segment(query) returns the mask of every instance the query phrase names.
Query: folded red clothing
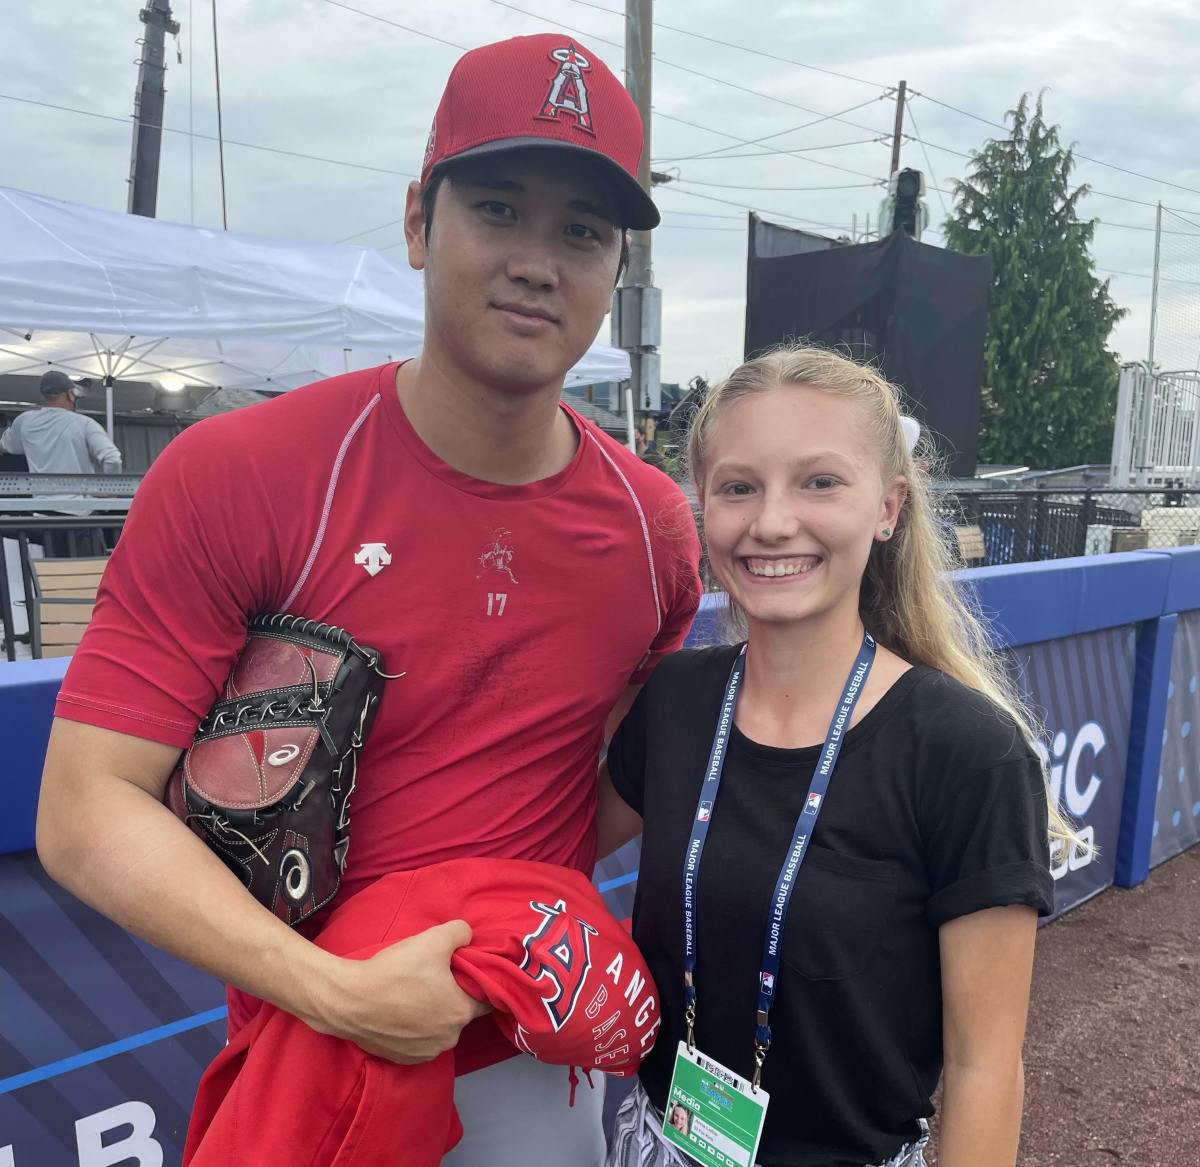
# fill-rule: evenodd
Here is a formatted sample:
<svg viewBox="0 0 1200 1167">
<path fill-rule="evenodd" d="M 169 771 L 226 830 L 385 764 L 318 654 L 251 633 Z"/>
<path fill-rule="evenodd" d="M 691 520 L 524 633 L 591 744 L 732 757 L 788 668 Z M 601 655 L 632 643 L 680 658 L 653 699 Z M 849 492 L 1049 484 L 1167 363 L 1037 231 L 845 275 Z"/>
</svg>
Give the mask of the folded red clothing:
<svg viewBox="0 0 1200 1167">
<path fill-rule="evenodd" d="M 656 989 L 637 947 L 604 905 L 594 886 L 579 872 L 549 864 L 512 860 L 457 860 L 385 877 L 337 908 L 315 942 L 342 956 L 365 959 L 388 945 L 448 919 L 463 918 L 472 926 L 472 942 L 454 953 L 450 968 L 464 991 L 493 1006 L 496 1025 L 515 1046 L 545 1062 L 630 1076 L 651 1048 L 661 1021 Z M 402 1162 L 408 1167 L 434 1167 L 462 1136 L 453 1103 L 454 1051 L 417 1066 L 401 1066 L 367 1054 L 349 1041 L 322 1035 L 278 1008 L 266 1004 L 206 1069 L 199 1087 L 183 1160 L 184 1167 L 249 1164 L 259 1167 L 365 1167 Z"/>
</svg>

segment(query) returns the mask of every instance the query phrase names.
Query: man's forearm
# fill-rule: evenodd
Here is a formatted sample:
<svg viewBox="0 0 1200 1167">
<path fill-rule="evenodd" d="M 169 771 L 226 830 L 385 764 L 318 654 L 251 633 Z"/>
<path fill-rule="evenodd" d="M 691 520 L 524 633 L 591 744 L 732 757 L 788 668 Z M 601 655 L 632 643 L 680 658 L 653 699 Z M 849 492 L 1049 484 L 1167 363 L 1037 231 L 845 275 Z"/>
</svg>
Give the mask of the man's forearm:
<svg viewBox="0 0 1200 1167">
<path fill-rule="evenodd" d="M 486 1009 L 458 986 L 449 967 L 453 951 L 471 940 L 468 924 L 456 919 L 406 938 L 362 961 L 333 957 L 305 939 L 256 902 L 223 863 L 161 802 L 161 794 L 178 756 L 177 748 L 57 718 L 51 732 L 39 806 L 37 847 L 49 874 L 85 901 L 126 928 L 176 956 L 295 1015 L 319 1031 L 352 1040 L 368 1051 L 397 1062 L 423 1062 L 454 1046 L 464 1025 Z"/>
<path fill-rule="evenodd" d="M 122 779 L 96 777 L 66 798 L 44 795 L 38 822 L 38 850 L 49 873 L 68 890 L 128 930 L 177 957 L 309 1021 L 318 1010 L 312 989 L 330 975 L 337 961 L 294 932 L 255 901 L 225 865 L 165 807 L 144 790 Z"/>
</svg>

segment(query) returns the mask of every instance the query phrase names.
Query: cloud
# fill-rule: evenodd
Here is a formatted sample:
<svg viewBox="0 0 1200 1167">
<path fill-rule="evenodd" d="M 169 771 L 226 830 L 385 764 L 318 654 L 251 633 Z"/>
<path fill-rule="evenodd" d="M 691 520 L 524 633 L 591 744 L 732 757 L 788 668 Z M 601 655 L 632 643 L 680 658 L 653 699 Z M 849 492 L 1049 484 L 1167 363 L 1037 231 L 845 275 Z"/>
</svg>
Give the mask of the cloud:
<svg viewBox="0 0 1200 1167">
<path fill-rule="evenodd" d="M 742 355 L 746 207 L 833 235 L 878 219 L 880 188 L 814 190 L 886 179 L 891 150 L 889 136 L 895 106 L 884 90 L 904 77 L 913 93 L 905 130 L 935 145 L 903 142 L 902 163 L 917 166 L 946 191 L 967 171 L 966 154 L 1002 131 L 936 103 L 931 98 L 998 124 L 1023 93 L 1047 89 L 1046 113 L 1081 154 L 1200 191 L 1200 157 L 1189 147 L 1200 135 L 1200 82 L 1178 66 L 1184 46 L 1200 43 L 1200 18 L 1190 0 L 1013 0 L 1002 7 L 935 0 L 917 9 L 870 0 L 760 4 L 659 0 L 654 16 L 662 25 L 702 34 L 706 40 L 664 27 L 655 30 L 653 155 L 687 182 L 657 190 L 665 224 L 654 236 L 654 270 L 664 293 L 663 375 L 668 381 L 722 373 Z M 322 0 L 225 0 L 219 8 L 227 205 L 231 228 L 308 239 L 340 239 L 379 226 L 356 241 L 384 247 L 400 240 L 399 226 L 378 227 L 399 217 L 409 176 L 419 165 L 434 106 L 459 50 L 440 41 L 467 46 L 571 24 L 584 43 L 618 72 L 622 67 L 623 5 L 514 0 L 532 16 L 486 0 L 433 5 L 412 0 L 345 0 L 371 17 Z M 0 99 L 3 183 L 119 210 L 126 200 L 139 23 L 134 9 L 78 3 L 64 20 L 61 6 L 26 6 L 11 20 L 0 48 L 0 93 L 110 115 L 106 120 Z M 217 132 L 210 6 L 176 0 L 183 62 L 168 40 L 167 98 L 159 196 L 159 216 L 220 227 L 220 187 L 215 142 L 186 135 Z M 1102 192 L 1084 200 L 1082 212 L 1100 217 L 1093 254 L 1103 277 L 1113 270 L 1113 296 L 1132 310 L 1111 341 L 1130 360 L 1145 356 L 1154 234 L 1154 208 L 1105 197 L 1113 194 L 1197 211 L 1200 195 L 1080 160 L 1074 177 Z M 767 136 L 761 157 L 687 157 L 708 151 L 756 153 L 733 142 Z M 929 204 L 936 223 L 953 197 L 930 190 Z M 866 100 L 867 106 L 799 130 L 818 113 L 836 114 Z M 307 158 L 233 144 L 254 143 Z M 743 51 L 740 44 L 789 61 Z"/>
</svg>

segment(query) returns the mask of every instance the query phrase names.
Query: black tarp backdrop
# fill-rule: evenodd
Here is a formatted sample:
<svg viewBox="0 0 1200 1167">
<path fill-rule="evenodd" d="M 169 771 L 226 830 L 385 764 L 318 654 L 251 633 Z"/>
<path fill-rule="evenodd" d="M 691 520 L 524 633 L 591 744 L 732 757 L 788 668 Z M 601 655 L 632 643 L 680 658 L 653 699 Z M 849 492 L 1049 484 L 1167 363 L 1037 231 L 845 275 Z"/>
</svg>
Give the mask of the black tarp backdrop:
<svg viewBox="0 0 1200 1167">
<path fill-rule="evenodd" d="M 765 222 L 750 214 L 745 351 L 747 359 L 792 337 L 847 349 L 856 359 L 877 360 L 886 376 L 905 390 L 916 416 L 933 432 L 950 477 L 971 478 L 975 473 L 991 261 L 989 256 L 971 256 L 919 243 L 901 231 L 869 244 L 842 244 L 815 235 Z"/>
</svg>

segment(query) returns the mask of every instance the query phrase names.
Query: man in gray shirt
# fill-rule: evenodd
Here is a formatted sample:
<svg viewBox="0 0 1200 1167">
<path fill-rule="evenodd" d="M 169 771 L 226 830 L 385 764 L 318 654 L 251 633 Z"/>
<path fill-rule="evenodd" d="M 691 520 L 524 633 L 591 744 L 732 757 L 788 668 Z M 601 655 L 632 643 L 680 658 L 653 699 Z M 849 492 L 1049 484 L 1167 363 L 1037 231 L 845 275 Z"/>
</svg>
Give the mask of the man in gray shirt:
<svg viewBox="0 0 1200 1167">
<path fill-rule="evenodd" d="M 22 413 L 0 436 L 0 446 L 5 452 L 25 455 L 30 473 L 121 473 L 123 456 L 97 422 L 76 412 L 77 387 L 66 374 L 59 371 L 48 371 L 41 379 L 40 389 L 45 401 L 44 407 Z"/>
<path fill-rule="evenodd" d="M 0 435 L 0 450 L 25 456 L 31 474 L 66 474 L 121 473 L 123 466 L 122 455 L 102 426 L 92 419 L 76 412 L 77 386 L 63 371 L 51 370 L 42 376 L 40 387 L 45 403 L 41 408 L 24 412 Z M 63 556 L 83 554 L 104 555 L 108 548 L 99 530 L 74 533 L 66 531 L 46 532 L 42 541 L 48 553 Z M 56 497 L 78 499 L 85 495 L 54 491 Z M 73 511 L 78 516 L 89 512 Z"/>
</svg>

